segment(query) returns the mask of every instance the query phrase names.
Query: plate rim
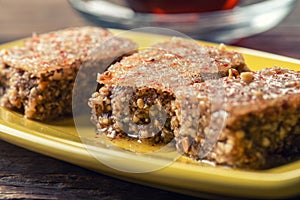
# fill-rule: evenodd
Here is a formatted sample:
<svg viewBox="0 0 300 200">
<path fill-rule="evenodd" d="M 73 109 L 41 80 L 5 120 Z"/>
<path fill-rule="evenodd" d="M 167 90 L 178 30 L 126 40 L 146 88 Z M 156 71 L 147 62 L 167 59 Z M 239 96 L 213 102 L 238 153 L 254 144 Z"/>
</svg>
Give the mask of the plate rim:
<svg viewBox="0 0 300 200">
<path fill-rule="evenodd" d="M 203 195 L 221 195 L 237 197 L 246 197 L 271 198 L 278 198 L 291 197 L 300 194 L 298 188 L 300 185 L 300 160 L 274 168 L 257 172 L 232 169 L 216 168 L 204 168 L 200 166 L 194 167 L 181 163 L 176 162 L 169 166 L 160 170 L 151 173 L 150 179 L 146 177 L 150 173 L 140 174 L 132 174 L 111 169 L 102 164 L 92 156 L 80 141 L 80 137 L 74 135 L 63 138 L 51 135 L 46 136 L 41 132 L 32 132 L 28 130 L 20 125 L 16 126 L 10 122 L 5 120 L 4 114 L 17 116 L 21 118 L 23 117 L 19 114 L 0 107 L 0 139 L 36 152 L 62 160 L 102 173 L 121 179 L 141 184 L 195 196 L 203 197 Z M 229 46 L 228 47 L 236 50 L 251 56 L 258 56 L 263 58 L 279 60 L 297 65 L 300 65 L 300 60 L 284 56 L 264 52 L 245 48 Z M 184 180 L 187 171 L 192 172 L 202 175 L 202 177 L 190 176 L 189 189 L 177 183 Z M 10 47 L 13 45 L 21 45 L 22 39 L 0 45 L 0 49 Z M 206 187 L 198 188 L 192 185 L 192 183 L 204 183 L 209 186 L 224 187 L 224 189 L 209 188 Z M 174 174 L 179 170 L 180 174 L 175 179 L 175 184 L 169 181 L 164 180 L 164 176 L 172 179 Z M 231 178 L 225 185 L 218 180 L 220 177 L 227 178 Z M 247 174 L 249 180 L 241 179 L 241 174 Z M 230 189 L 234 186 L 239 186 L 240 191 L 236 189 L 227 191 L 225 189 Z M 217 44 L 200 41 L 203 44 L 215 45 Z M 69 154 L 77 155 L 76 158 L 70 158 Z M 156 185 L 158 180 L 162 180 L 161 185 Z M 40 122 L 31 121 L 34 124 Z M 213 173 L 216 177 L 210 177 Z M 224 174 L 225 170 L 230 173 Z M 39 145 L 37 141 L 43 142 Z M 146 33 L 138 33 L 143 35 Z"/>
</svg>

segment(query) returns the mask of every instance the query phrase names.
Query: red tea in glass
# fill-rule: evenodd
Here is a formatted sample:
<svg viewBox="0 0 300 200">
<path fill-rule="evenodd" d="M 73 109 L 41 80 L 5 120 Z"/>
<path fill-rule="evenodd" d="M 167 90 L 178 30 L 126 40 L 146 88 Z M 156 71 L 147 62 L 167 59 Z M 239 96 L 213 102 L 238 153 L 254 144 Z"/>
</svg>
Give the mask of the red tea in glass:
<svg viewBox="0 0 300 200">
<path fill-rule="evenodd" d="M 209 12 L 210 11 L 224 10 L 231 9 L 238 3 L 238 0 L 127 0 L 128 6 L 135 10 L 133 11 L 146 13 L 165 14 L 189 13 Z"/>
</svg>

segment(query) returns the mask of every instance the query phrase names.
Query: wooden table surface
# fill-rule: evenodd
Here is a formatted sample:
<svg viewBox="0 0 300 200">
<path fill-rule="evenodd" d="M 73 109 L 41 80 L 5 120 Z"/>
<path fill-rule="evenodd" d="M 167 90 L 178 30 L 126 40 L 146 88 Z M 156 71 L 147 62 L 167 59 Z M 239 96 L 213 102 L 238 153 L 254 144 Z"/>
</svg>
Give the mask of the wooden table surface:
<svg viewBox="0 0 300 200">
<path fill-rule="evenodd" d="M 84 169 L 46 156 L 31 152 L 0 140 L 0 199 L 98 199 L 129 199 L 133 200 L 138 199 L 196 199 L 196 198 L 175 193 L 143 186 L 123 181 Z M 87 25 L 90 24 L 79 16 L 69 5 L 67 1 L 57 0 L 46 1 L 36 0 L 28 0 L 24 1 L 16 0 L 0 0 L 0 44 L 17 39 L 30 36 L 32 32 L 36 32 L 40 33 L 71 26 L 76 26 Z M 238 41 L 235 45 L 261 50 L 292 57 L 300 59 L 300 0 L 291 14 L 279 25 L 275 28 L 264 33 Z"/>
</svg>

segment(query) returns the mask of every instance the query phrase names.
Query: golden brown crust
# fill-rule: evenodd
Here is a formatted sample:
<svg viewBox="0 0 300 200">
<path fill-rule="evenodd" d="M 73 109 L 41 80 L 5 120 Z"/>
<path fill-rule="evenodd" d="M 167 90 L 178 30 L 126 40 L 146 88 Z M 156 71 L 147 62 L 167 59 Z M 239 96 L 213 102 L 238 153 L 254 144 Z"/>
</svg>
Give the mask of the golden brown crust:
<svg viewBox="0 0 300 200">
<path fill-rule="evenodd" d="M 115 37 L 106 29 L 94 27 L 75 27 L 39 35 L 34 34 L 31 38 L 25 40 L 23 46 L 18 46 L 0 51 L 0 70 L 1 106 L 20 111 L 28 118 L 44 121 L 55 119 L 72 113 L 72 91 L 75 79 L 81 65 L 89 60 L 93 60 L 96 54 L 99 61 L 105 61 L 110 60 L 109 64 L 117 57 L 137 49 L 137 45 L 129 40 Z"/>
<path fill-rule="evenodd" d="M 223 85 L 224 93 L 223 98 L 219 100 L 222 106 L 210 111 L 214 113 L 222 111 L 227 114 L 224 120 L 224 124 L 218 139 L 210 152 L 205 155 L 200 155 L 203 148 L 203 141 L 207 143 L 210 139 L 205 130 L 201 129 L 203 121 L 200 120 L 198 133 L 195 137 L 188 133 L 177 135 L 178 147 L 182 151 L 187 155 L 197 159 L 207 159 L 216 163 L 245 168 L 260 169 L 273 167 L 293 160 L 300 156 L 300 106 L 299 102 L 300 98 L 300 72 L 274 67 L 275 68 L 265 69 L 255 72 L 248 73 L 232 78 L 226 77 L 219 80 Z M 207 99 L 209 92 L 206 86 L 211 83 L 207 81 L 208 82 L 196 85 L 203 99 Z"/>
<path fill-rule="evenodd" d="M 241 61 L 234 61 L 230 68 L 225 65 L 218 65 L 218 70 L 223 69 L 228 76 L 218 79 L 208 80 L 199 83 L 192 78 L 199 77 L 199 73 L 194 71 L 193 64 L 203 64 L 203 59 L 195 61 L 187 60 L 189 50 L 179 45 L 178 50 L 174 43 L 166 48 L 172 47 L 170 52 L 160 48 L 153 48 L 133 55 L 110 67 L 108 71 L 98 77 L 98 82 L 105 85 L 91 97 L 90 105 L 93 109 L 93 118 L 100 133 L 104 133 L 113 138 L 118 137 L 118 133 L 122 133 L 122 129 L 116 125 L 116 116 L 119 111 L 113 112 L 115 102 L 118 108 L 125 107 L 121 100 L 133 102 L 129 106 L 134 111 L 139 108 L 137 96 L 146 88 L 155 90 L 155 98 L 161 98 L 164 91 L 168 94 L 164 99 L 169 99 L 165 105 L 168 115 L 168 127 L 164 126 L 162 130 L 167 129 L 168 133 L 174 133 L 177 145 L 177 149 L 185 155 L 195 159 L 212 161 L 218 164 L 241 168 L 262 169 L 273 167 L 295 160 L 299 157 L 300 149 L 300 72 L 290 70 L 277 67 L 261 70 L 257 72 L 250 72 Z M 120 101 L 116 100 L 112 92 L 117 87 L 121 92 Z M 158 142 L 164 141 L 160 131 Z M 223 58 L 233 53 L 217 55 Z M 140 118 L 135 118 L 133 111 L 133 121 L 139 122 Z M 109 91 L 109 95 L 102 93 L 102 89 Z M 145 92 L 145 97 L 142 102 L 149 98 Z M 212 120 L 212 116 L 221 117 L 217 119 Z M 107 106 L 112 110 L 104 111 Z M 217 133 L 212 133 L 211 130 L 217 130 Z M 154 141 L 155 145 L 155 137 L 150 137 Z M 122 137 L 127 134 L 123 132 Z M 106 103 L 109 98 L 109 104 Z"/>
<path fill-rule="evenodd" d="M 175 112 L 178 112 L 175 102 L 175 98 L 179 95 L 184 96 L 188 90 L 184 91 L 195 83 L 204 81 L 207 77 L 212 78 L 218 78 L 229 73 L 230 69 L 248 71 L 241 54 L 221 48 L 203 46 L 193 41 L 179 38 L 172 38 L 171 40 L 151 46 L 149 49 L 143 50 L 130 56 L 124 58 L 120 61 L 109 67 L 107 71 L 99 75 L 97 81 L 104 86 L 94 93 L 90 101 L 90 107 L 92 107 L 92 120 L 96 125 L 99 133 L 104 133 L 113 138 L 123 135 L 128 135 L 144 142 L 146 138 L 152 144 L 169 142 L 174 137 L 173 132 L 175 132 L 179 125 Z M 124 116 L 124 121 L 133 121 L 133 123 L 129 123 L 127 129 L 134 130 L 127 134 L 125 129 L 120 127 L 118 122 L 119 114 L 115 109 L 119 109 L 119 112 L 124 113 L 124 109 L 129 106 L 130 108 L 130 113 L 133 117 Z M 161 119 L 161 116 L 156 118 L 160 120 L 149 119 L 150 108 L 156 106 L 161 107 L 166 113 L 166 119 Z M 155 121 L 159 130 L 154 136 L 152 129 L 145 128 L 155 126 Z M 138 99 L 142 99 L 144 103 L 144 108 L 138 108 Z M 144 125 L 143 131 L 138 130 L 134 124 L 142 125 L 140 123 Z M 129 105 L 124 105 L 124 102 L 129 102 Z M 154 121 L 154 125 L 148 122 Z M 110 111 L 105 109 L 110 107 Z"/>
<path fill-rule="evenodd" d="M 98 80 L 99 84 L 117 85 L 123 84 L 124 85 L 136 84 L 129 81 L 139 76 L 143 81 L 143 85 L 151 85 L 161 87 L 161 82 L 169 82 L 171 87 L 174 87 L 182 85 L 183 78 L 188 82 L 184 84 L 189 84 L 203 81 L 208 76 L 217 78 L 225 76 L 229 73 L 229 69 L 236 69 L 240 72 L 245 71 L 250 71 L 245 63 L 242 55 L 238 52 L 226 50 L 224 47 L 220 48 L 204 46 L 190 40 L 178 38 L 172 38 L 171 40 L 151 46 L 149 49 L 144 50 L 125 58 L 121 61 L 111 66 L 106 73 L 100 75 Z M 150 69 L 153 73 L 149 76 Z M 176 81 L 171 81 L 174 77 Z M 179 80 L 176 85 L 175 82 Z"/>
<path fill-rule="evenodd" d="M 0 56 L 5 64 L 23 71 L 27 71 L 38 77 L 43 74 L 47 74 L 53 71 L 63 68 L 67 71 L 71 68 L 73 63 L 77 61 L 82 61 L 86 58 L 106 39 L 112 35 L 108 30 L 94 27 L 77 27 L 75 28 L 70 28 L 39 35 L 35 34 L 30 38 L 25 40 L 23 46 L 14 47 L 10 49 L 2 50 Z"/>
</svg>

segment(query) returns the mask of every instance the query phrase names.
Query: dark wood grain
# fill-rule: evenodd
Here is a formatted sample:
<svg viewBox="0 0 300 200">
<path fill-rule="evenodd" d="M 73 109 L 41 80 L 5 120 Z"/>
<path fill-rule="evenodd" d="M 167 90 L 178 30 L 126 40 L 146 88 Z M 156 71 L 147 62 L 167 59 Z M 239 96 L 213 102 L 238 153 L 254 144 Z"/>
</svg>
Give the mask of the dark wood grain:
<svg viewBox="0 0 300 200">
<path fill-rule="evenodd" d="M 297 2 L 295 7 L 288 17 L 283 20 L 284 21 L 274 28 L 261 34 L 257 35 L 247 38 L 242 39 L 233 45 L 235 45 L 249 48 L 268 52 L 278 54 L 295 58 L 300 59 L 300 13 L 299 15 L 300 9 L 300 1 Z"/>
<path fill-rule="evenodd" d="M 0 199 L 6 198 L 23 199 L 109 199 L 130 199 L 134 200 L 145 199 L 155 199 L 159 200 L 172 199 L 194 199 L 190 197 L 139 185 L 119 180 L 103 175 L 51 158 L 20 148 L 0 140 Z"/>
<path fill-rule="evenodd" d="M 195 198 L 131 183 L 123 181 L 97 173 L 45 156 L 12 145 L 0 140 L 0 199 L 110 199 L 118 199 L 122 200 L 129 199 L 133 200 L 138 199 L 156 199 L 160 200 L 167 199 L 195 199 Z M 69 6 L 67 1 L 57 0 L 46 1 L 36 0 L 28 0 L 24 1 L 16 0 L 0 0 L 0 43 L 2 43 L 29 36 L 34 32 L 40 33 L 71 26 L 89 25 L 89 23 L 83 19 Z M 273 29 L 261 34 L 240 40 L 235 45 L 256 49 L 288 56 L 300 59 L 300 2 L 298 2 L 294 10 L 280 25 Z"/>
</svg>

